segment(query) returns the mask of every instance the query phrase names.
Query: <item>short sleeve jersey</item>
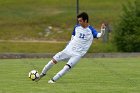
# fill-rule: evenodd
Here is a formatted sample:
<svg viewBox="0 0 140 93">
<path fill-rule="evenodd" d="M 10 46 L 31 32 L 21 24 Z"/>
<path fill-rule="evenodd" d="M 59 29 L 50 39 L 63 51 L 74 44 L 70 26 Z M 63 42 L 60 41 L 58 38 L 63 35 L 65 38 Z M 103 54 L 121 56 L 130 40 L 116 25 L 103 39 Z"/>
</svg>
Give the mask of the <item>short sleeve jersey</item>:
<svg viewBox="0 0 140 93">
<path fill-rule="evenodd" d="M 83 56 L 88 50 L 92 43 L 94 37 L 95 38 L 96 38 L 98 33 L 93 27 L 89 25 L 88 27 L 84 28 L 82 26 L 78 25 L 76 25 L 74 29 L 72 34 L 73 36 L 73 38 L 69 43 L 64 50 L 66 52 L 74 55 L 78 55 Z"/>
</svg>

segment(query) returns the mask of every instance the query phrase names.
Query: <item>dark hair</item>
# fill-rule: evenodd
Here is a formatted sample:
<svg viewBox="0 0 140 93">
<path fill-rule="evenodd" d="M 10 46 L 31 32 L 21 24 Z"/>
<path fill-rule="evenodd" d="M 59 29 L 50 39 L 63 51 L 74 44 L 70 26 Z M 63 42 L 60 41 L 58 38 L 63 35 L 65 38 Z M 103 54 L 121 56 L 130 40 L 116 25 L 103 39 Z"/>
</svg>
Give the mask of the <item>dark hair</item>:
<svg viewBox="0 0 140 93">
<path fill-rule="evenodd" d="M 78 18 L 82 18 L 84 21 L 87 20 L 87 23 L 89 18 L 87 13 L 85 12 L 83 12 L 81 13 L 76 17 Z"/>
</svg>

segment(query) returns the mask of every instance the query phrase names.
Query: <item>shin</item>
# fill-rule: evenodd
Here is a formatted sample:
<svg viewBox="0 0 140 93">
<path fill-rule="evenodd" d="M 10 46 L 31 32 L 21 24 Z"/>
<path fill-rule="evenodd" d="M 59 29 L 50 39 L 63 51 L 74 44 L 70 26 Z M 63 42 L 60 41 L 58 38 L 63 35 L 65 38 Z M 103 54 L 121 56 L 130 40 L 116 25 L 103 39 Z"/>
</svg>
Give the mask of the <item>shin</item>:
<svg viewBox="0 0 140 93">
<path fill-rule="evenodd" d="M 54 81 L 56 81 L 57 80 L 70 70 L 71 66 L 66 64 L 63 69 L 56 74 L 52 79 Z"/>
</svg>

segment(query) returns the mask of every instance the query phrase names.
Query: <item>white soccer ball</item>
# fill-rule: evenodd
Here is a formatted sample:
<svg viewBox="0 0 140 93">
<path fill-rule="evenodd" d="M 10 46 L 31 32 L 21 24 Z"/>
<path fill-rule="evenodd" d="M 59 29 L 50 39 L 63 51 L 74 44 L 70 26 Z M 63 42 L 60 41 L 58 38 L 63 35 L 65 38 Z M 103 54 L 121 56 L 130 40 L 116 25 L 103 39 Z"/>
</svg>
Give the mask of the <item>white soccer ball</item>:
<svg viewBox="0 0 140 93">
<path fill-rule="evenodd" d="M 34 70 L 33 70 L 29 72 L 29 76 L 28 76 L 31 80 L 35 81 L 34 80 L 39 77 L 39 75 L 38 71 Z"/>
</svg>

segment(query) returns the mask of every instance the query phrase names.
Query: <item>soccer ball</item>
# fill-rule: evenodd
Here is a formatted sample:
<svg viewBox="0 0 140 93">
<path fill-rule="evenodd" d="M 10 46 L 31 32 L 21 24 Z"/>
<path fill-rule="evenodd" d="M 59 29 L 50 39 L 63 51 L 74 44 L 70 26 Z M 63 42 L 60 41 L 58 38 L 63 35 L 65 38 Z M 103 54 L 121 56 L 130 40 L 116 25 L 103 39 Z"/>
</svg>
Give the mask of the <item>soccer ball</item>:
<svg viewBox="0 0 140 93">
<path fill-rule="evenodd" d="M 29 72 L 29 76 L 28 76 L 33 82 L 37 77 L 38 79 L 39 75 L 38 71 L 34 70 L 33 70 Z"/>
</svg>

